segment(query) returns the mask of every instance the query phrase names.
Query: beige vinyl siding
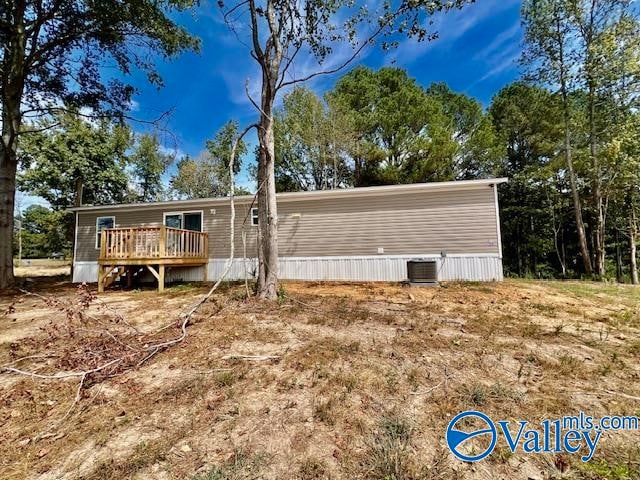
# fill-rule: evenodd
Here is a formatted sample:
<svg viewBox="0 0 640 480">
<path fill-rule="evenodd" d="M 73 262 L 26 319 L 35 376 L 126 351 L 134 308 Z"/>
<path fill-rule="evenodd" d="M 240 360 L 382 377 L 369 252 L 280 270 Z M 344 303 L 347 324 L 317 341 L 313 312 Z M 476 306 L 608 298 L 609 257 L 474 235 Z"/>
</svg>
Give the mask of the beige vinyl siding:
<svg viewBox="0 0 640 480">
<path fill-rule="evenodd" d="M 359 196 L 355 195 L 338 198 L 279 199 L 279 252 L 282 257 L 338 256 L 378 255 L 378 248 L 384 248 L 384 255 L 425 254 L 437 254 L 444 250 L 451 254 L 499 253 L 494 194 L 491 186 L 481 185 L 462 189 L 437 191 L 403 192 L 387 191 L 378 195 Z M 135 210 L 114 209 L 97 212 L 79 212 L 77 261 L 97 261 L 98 252 L 95 248 L 95 225 L 97 216 L 114 215 L 117 227 L 161 225 L 164 212 L 181 211 L 180 207 L 173 205 L 160 208 L 139 207 Z M 203 210 L 203 230 L 209 233 L 209 257 L 214 258 L 227 258 L 229 253 L 229 205 L 216 204 L 197 206 L 190 205 L 185 211 Z M 236 257 L 242 256 L 241 228 L 249 207 L 247 202 L 236 205 Z M 255 256 L 257 227 L 252 226 L 250 216 L 246 219 L 247 243 L 247 256 Z"/>
<path fill-rule="evenodd" d="M 77 238 L 76 261 L 98 261 L 99 250 L 95 248 L 96 228 L 96 219 L 100 216 L 115 216 L 115 227 L 157 226 L 162 225 L 164 213 L 187 212 L 203 211 L 203 231 L 209 233 L 209 258 L 226 258 L 229 253 L 229 227 L 230 207 L 217 205 L 213 207 L 209 205 L 202 205 L 198 206 L 190 206 L 183 210 L 175 206 L 160 208 L 141 208 L 133 210 L 114 209 L 97 212 L 79 212 Z M 242 243 L 240 230 L 249 205 L 236 205 L 237 250 L 235 255 L 242 255 Z M 250 217 L 247 221 L 247 248 L 248 254 L 254 255 L 256 247 L 256 227 L 251 227 Z M 211 213 L 212 209 L 216 212 Z"/>
</svg>

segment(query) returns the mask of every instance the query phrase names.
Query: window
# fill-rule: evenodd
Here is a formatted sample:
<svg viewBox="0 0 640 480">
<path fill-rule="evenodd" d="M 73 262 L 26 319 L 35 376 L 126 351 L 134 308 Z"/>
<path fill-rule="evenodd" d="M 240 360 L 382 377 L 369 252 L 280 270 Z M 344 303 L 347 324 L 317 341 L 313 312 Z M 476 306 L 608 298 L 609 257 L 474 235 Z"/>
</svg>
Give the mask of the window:
<svg viewBox="0 0 640 480">
<path fill-rule="evenodd" d="M 252 208 L 251 211 L 251 218 L 252 224 L 253 226 L 257 226 L 259 224 L 258 209 L 259 208 Z"/>
<path fill-rule="evenodd" d="M 98 217 L 96 220 L 96 239 L 95 248 L 100 250 L 101 244 L 101 234 L 102 230 L 106 229 L 115 228 L 115 216 L 105 216 L 103 217 Z"/>
<path fill-rule="evenodd" d="M 189 230 L 201 232 L 202 230 L 202 215 L 201 211 L 196 213 L 183 213 L 183 228 Z"/>
<path fill-rule="evenodd" d="M 172 214 L 170 215 L 166 215 L 165 218 L 164 224 L 169 227 L 176 228 L 182 228 L 182 215 L 180 214 Z"/>
<path fill-rule="evenodd" d="M 164 214 L 164 225 L 173 228 L 177 228 L 201 232 L 202 230 L 202 211 L 197 211 L 195 212 L 170 212 Z"/>
</svg>

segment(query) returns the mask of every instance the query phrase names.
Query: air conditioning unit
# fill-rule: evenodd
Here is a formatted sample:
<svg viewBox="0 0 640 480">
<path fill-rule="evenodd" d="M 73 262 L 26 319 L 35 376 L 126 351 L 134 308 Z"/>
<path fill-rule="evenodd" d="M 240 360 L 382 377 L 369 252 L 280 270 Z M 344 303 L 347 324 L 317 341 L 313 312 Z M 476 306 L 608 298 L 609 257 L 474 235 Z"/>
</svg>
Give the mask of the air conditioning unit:
<svg viewBox="0 0 640 480">
<path fill-rule="evenodd" d="M 419 259 L 414 259 L 407 262 L 408 280 L 411 285 L 428 286 L 433 285 L 437 285 L 438 280 L 437 275 L 438 277 L 437 260 Z"/>
</svg>

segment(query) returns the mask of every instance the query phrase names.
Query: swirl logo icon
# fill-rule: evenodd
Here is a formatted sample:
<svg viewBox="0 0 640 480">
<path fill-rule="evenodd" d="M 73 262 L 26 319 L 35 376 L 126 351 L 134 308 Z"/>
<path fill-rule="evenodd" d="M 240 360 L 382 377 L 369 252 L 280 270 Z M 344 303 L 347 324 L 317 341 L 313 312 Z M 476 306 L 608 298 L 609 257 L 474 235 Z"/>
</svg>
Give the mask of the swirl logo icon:
<svg viewBox="0 0 640 480">
<path fill-rule="evenodd" d="M 455 416 L 448 425 L 446 432 L 446 440 L 449 448 L 456 457 L 464 461 L 471 462 L 479 461 L 490 455 L 496 446 L 497 438 L 497 431 L 493 422 L 488 416 L 481 412 L 475 411 L 465 411 Z M 478 442 L 473 440 L 478 438 Z"/>
</svg>

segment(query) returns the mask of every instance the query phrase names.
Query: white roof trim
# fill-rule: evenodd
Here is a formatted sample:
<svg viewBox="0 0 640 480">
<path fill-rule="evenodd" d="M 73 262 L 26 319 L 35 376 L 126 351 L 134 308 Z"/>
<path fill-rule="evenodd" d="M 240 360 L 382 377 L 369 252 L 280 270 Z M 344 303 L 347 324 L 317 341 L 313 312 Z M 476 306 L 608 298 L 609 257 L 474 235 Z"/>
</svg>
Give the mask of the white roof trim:
<svg viewBox="0 0 640 480">
<path fill-rule="evenodd" d="M 370 196 L 380 195 L 388 192 L 399 193 L 407 193 L 436 190 L 446 190 L 469 189 L 485 186 L 506 183 L 508 178 L 491 178 L 493 179 L 470 180 L 439 182 L 363 187 L 340 189 L 277 193 L 278 202 L 286 201 L 315 200 L 335 198 Z M 229 197 L 210 198 L 156 202 L 106 205 L 71 207 L 67 210 L 77 212 L 94 211 L 131 210 L 168 207 L 173 208 L 185 208 L 195 206 L 211 206 L 229 203 Z M 235 196 L 236 204 L 249 203 L 253 201 L 254 195 Z"/>
</svg>

